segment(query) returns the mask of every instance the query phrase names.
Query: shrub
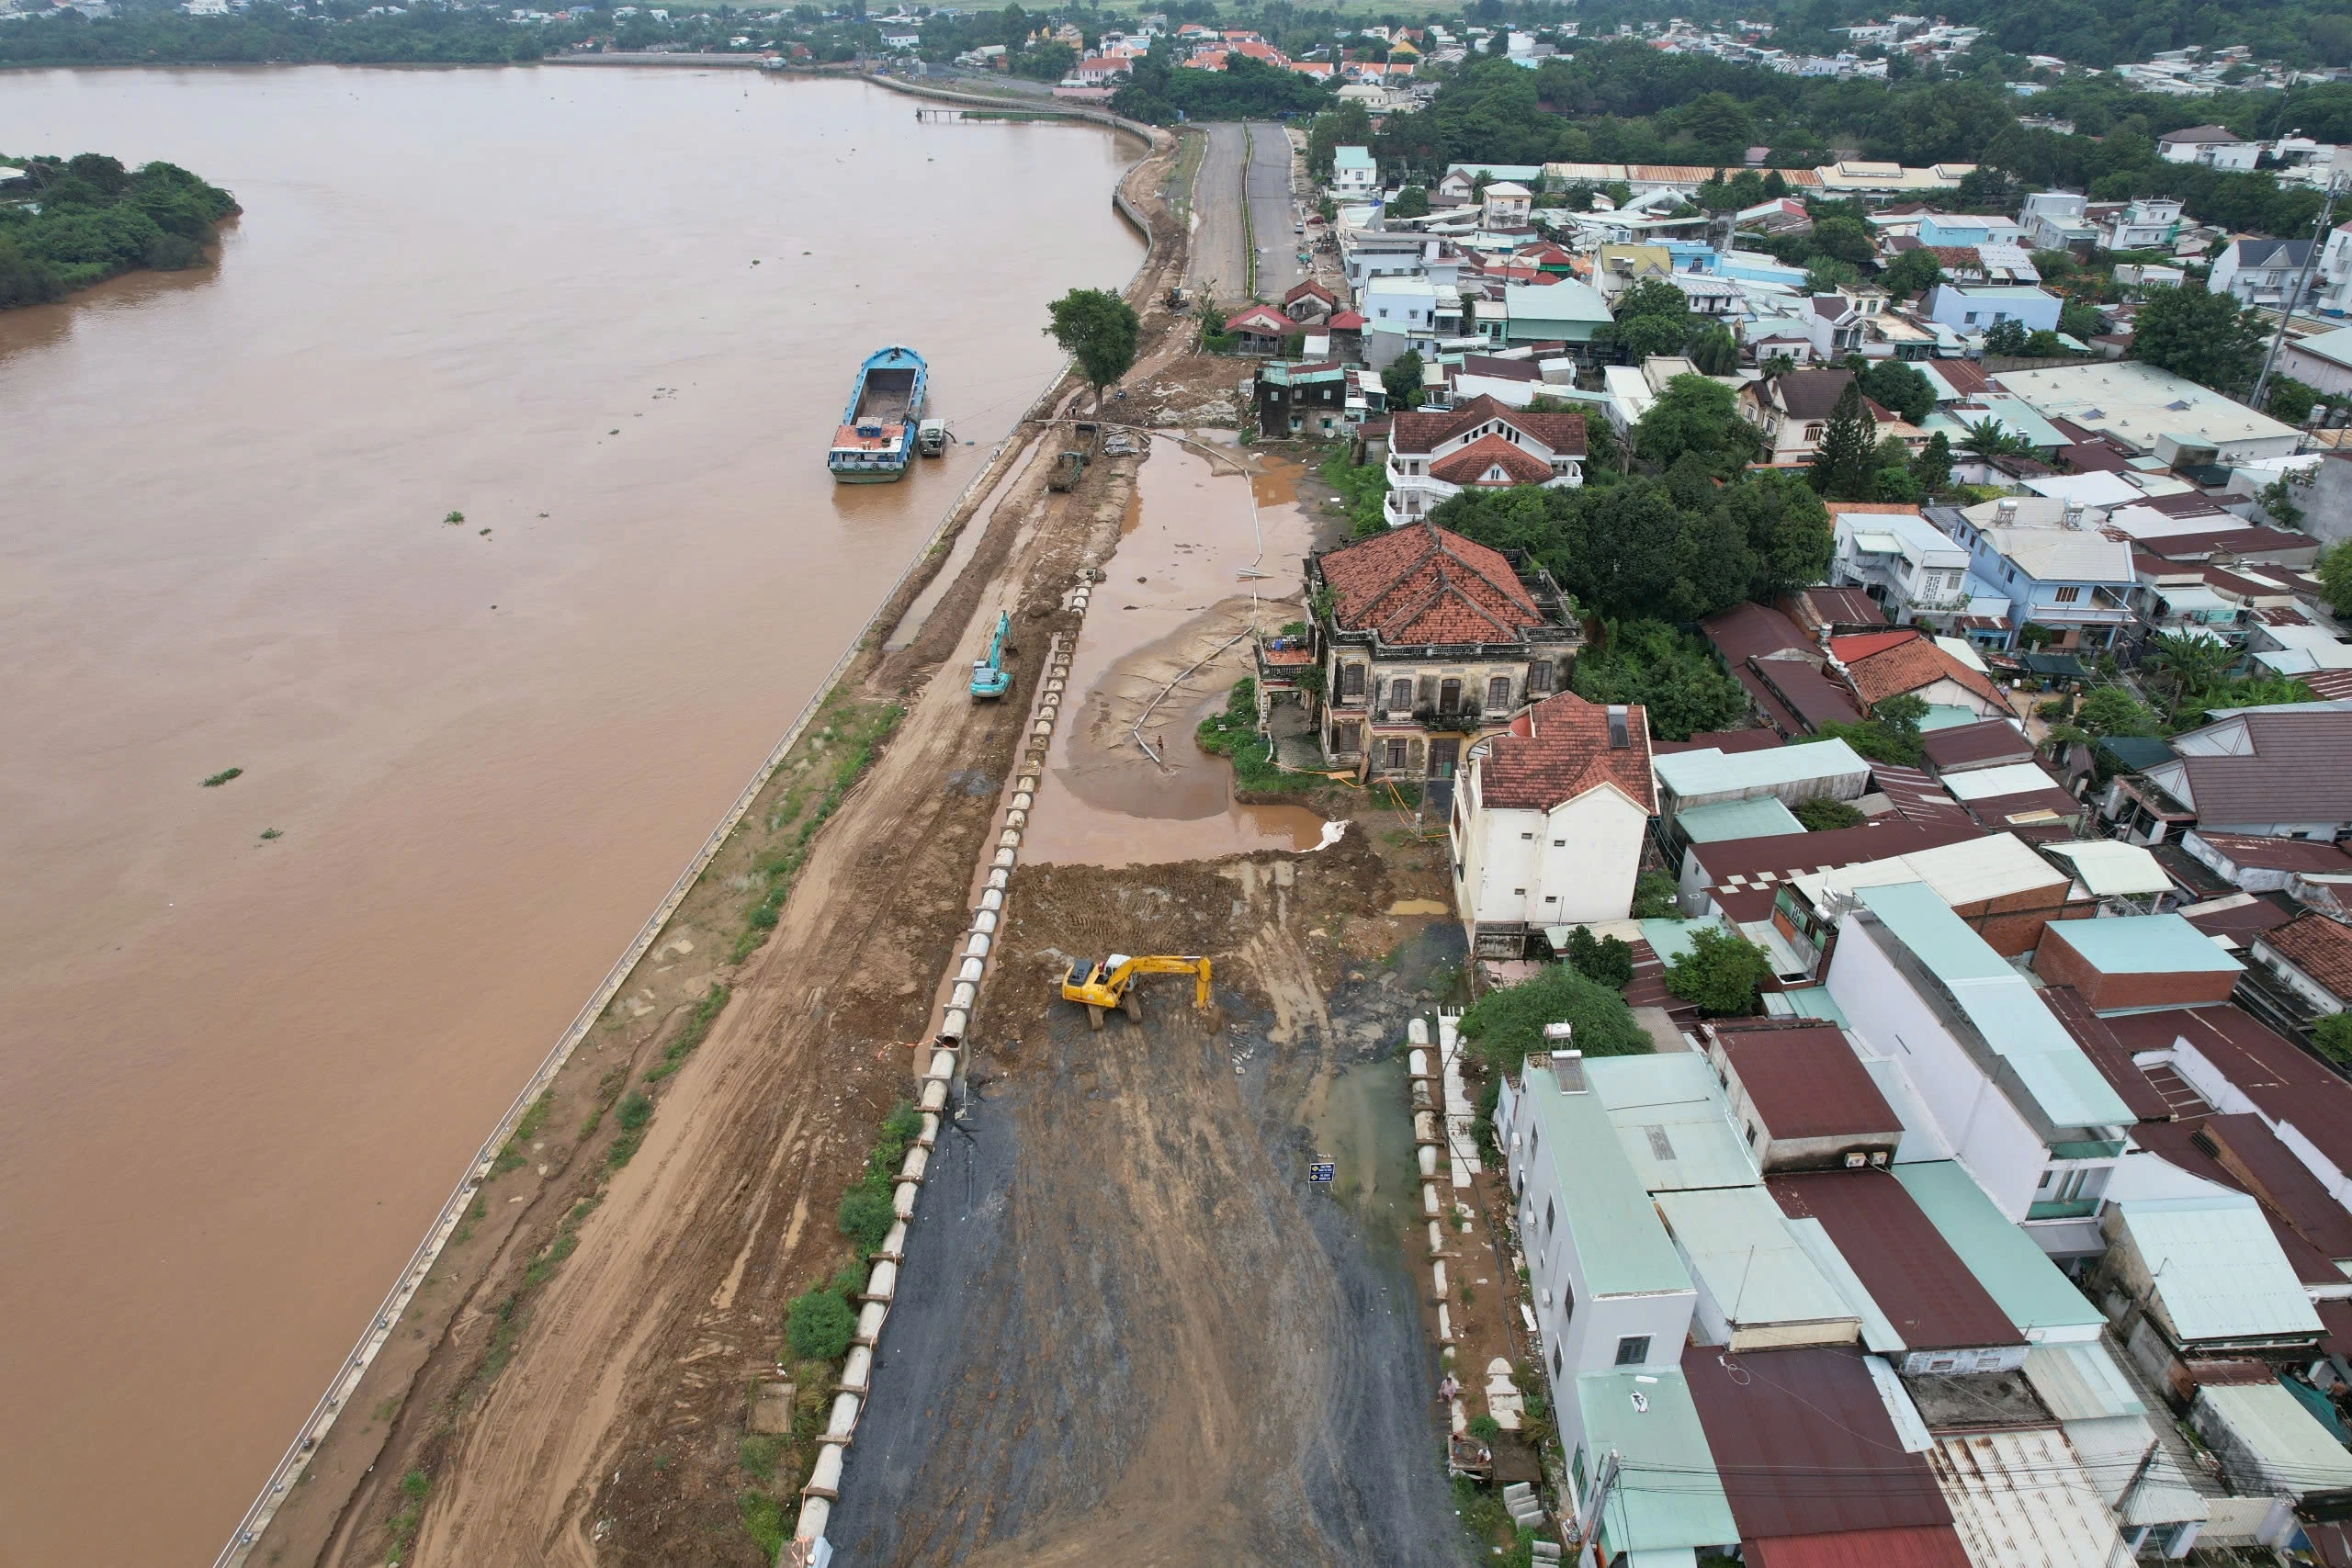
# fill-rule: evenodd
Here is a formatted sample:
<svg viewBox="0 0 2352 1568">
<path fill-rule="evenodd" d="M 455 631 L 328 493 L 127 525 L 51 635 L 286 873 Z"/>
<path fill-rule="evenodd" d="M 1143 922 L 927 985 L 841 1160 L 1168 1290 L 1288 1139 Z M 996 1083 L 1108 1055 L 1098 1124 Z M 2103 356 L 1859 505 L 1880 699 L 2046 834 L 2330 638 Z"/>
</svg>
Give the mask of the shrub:
<svg viewBox="0 0 2352 1568">
<path fill-rule="evenodd" d="M 1557 965 L 1515 986 L 1489 992 L 1464 1012 L 1459 1031 L 1490 1066 L 1504 1072 L 1516 1071 L 1529 1052 L 1545 1050 L 1544 1026 L 1555 1022 L 1574 1024 L 1571 1046 L 1589 1056 L 1648 1054 L 1653 1046 L 1617 992 L 1566 965 Z"/>
<path fill-rule="evenodd" d="M 1637 878 L 1632 909 L 1632 918 L 1638 919 L 1676 918 L 1679 912 L 1677 897 L 1679 889 L 1674 879 L 1658 871 L 1643 871 Z"/>
<path fill-rule="evenodd" d="M 1675 995 L 1698 1005 L 1703 1012 L 1718 1015 L 1737 1015 L 1751 1012 L 1759 986 L 1771 975 L 1770 961 L 1762 949 L 1745 939 L 1711 926 L 1693 931 L 1690 947 L 1668 966 L 1666 977 L 1668 987 Z"/>
<path fill-rule="evenodd" d="M 616 1123 L 625 1130 L 635 1131 L 643 1127 L 651 1117 L 653 1107 L 652 1102 L 641 1091 L 632 1090 L 621 1100 L 615 1113 Z"/>
<path fill-rule="evenodd" d="M 2313 1031 L 2314 1044 L 2323 1055 L 2340 1064 L 2352 1064 L 2352 1014 L 2338 1012 L 2325 1015 L 2317 1021 Z"/>
<path fill-rule="evenodd" d="M 1803 802 L 1792 808 L 1792 813 L 1808 831 L 1826 831 L 1860 826 L 1866 820 L 1860 810 L 1849 802 L 1824 797 Z"/>
<path fill-rule="evenodd" d="M 855 1332 L 856 1317 L 842 1296 L 829 1289 L 815 1289 L 793 1300 L 788 1305 L 786 1340 L 794 1354 L 801 1359 L 832 1362 L 845 1352 Z"/>
<path fill-rule="evenodd" d="M 1621 990 L 1633 980 L 1633 962 L 1630 946 L 1619 938 L 1595 939 L 1589 926 L 1577 926 L 1570 931 L 1565 957 L 1577 972 L 1611 989 Z"/>
<path fill-rule="evenodd" d="M 888 1182 L 875 1182 L 869 1177 L 846 1190 L 837 1210 L 838 1229 L 856 1242 L 863 1251 L 871 1252 L 881 1246 L 896 1218 L 891 1190 Z"/>
</svg>

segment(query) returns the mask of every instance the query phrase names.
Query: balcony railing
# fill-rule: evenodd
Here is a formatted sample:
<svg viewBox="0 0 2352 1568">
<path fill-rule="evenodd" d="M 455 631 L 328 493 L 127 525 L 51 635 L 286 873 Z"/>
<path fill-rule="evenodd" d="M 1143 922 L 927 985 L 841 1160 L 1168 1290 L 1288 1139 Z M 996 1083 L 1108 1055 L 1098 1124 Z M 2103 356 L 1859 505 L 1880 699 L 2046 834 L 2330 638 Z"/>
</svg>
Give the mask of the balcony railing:
<svg viewBox="0 0 2352 1568">
<path fill-rule="evenodd" d="M 2098 1197 L 2067 1201 L 2040 1201 L 2030 1204 L 2026 1217 L 2027 1222 L 2088 1218 L 2098 1213 L 2101 1201 Z"/>
</svg>

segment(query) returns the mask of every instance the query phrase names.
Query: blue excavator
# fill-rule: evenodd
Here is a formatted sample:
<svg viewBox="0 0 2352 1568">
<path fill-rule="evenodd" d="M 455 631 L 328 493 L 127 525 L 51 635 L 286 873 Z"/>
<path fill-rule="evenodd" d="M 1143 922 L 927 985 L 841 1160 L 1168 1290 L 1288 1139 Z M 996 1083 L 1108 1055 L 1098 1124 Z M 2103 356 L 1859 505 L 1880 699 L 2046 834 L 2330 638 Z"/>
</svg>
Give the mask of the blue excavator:
<svg viewBox="0 0 2352 1568">
<path fill-rule="evenodd" d="M 986 657 L 974 661 L 969 685 L 970 695 L 977 700 L 994 700 L 1001 697 L 1010 687 L 1010 675 L 1003 666 L 1010 629 L 1009 614 L 1000 611 L 989 642 Z"/>
</svg>

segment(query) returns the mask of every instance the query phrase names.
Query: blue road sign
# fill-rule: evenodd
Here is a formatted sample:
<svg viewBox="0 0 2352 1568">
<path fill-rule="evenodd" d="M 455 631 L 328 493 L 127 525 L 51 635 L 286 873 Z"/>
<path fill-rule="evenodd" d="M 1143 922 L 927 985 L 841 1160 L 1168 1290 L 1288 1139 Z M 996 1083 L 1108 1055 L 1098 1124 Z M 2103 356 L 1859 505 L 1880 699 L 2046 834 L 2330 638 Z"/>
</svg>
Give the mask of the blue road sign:
<svg viewBox="0 0 2352 1568">
<path fill-rule="evenodd" d="M 1310 1182 L 1330 1184 L 1335 1179 L 1335 1164 L 1331 1162 L 1312 1162 L 1309 1168 Z"/>
</svg>

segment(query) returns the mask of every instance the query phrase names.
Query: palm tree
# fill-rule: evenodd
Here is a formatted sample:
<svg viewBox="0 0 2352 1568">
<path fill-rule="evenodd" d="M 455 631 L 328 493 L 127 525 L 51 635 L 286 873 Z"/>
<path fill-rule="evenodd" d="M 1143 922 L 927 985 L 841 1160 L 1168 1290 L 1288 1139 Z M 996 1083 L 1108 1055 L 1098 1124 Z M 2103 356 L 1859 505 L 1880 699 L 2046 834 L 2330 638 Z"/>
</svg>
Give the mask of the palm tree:
<svg viewBox="0 0 2352 1568">
<path fill-rule="evenodd" d="M 2195 699 L 2219 682 L 2238 658 L 2236 650 L 2211 637 L 2186 633 L 2155 633 L 2147 639 L 2142 657 L 2143 663 L 2166 675 L 2172 694 L 2170 708 L 2176 716 L 2197 705 Z"/>
<path fill-rule="evenodd" d="M 2006 429 L 1996 416 L 1989 415 L 1966 426 L 1967 433 L 1961 444 L 1962 449 L 1981 460 L 1998 456 L 2020 453 L 2028 449 L 2024 441 Z"/>
</svg>

